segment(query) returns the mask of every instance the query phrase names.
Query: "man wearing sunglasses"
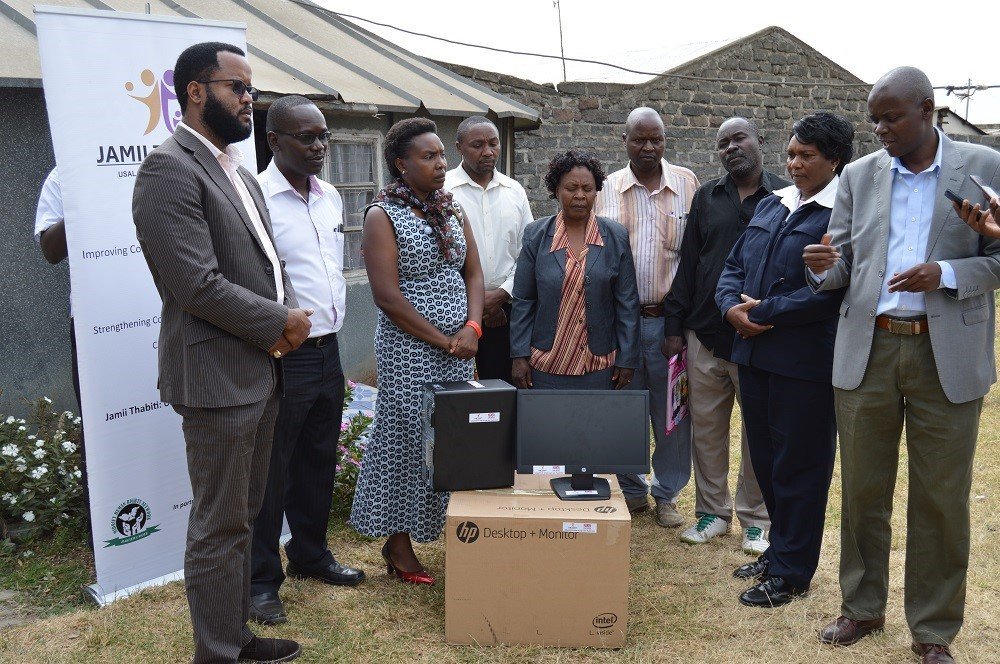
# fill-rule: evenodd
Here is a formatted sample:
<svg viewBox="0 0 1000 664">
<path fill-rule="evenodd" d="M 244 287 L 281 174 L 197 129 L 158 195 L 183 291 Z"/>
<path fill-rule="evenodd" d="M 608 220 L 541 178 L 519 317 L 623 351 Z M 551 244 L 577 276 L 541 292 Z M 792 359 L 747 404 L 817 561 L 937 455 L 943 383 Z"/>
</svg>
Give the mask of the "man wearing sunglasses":
<svg viewBox="0 0 1000 664">
<path fill-rule="evenodd" d="M 355 586 L 366 578 L 362 571 L 341 565 L 328 548 L 326 534 L 333 493 L 345 384 L 340 360 L 337 336 L 345 316 L 346 284 L 343 274 L 343 202 L 335 187 L 317 178 L 325 163 L 330 136 L 323 113 L 306 97 L 292 95 L 279 98 L 267 110 L 267 139 L 274 158 L 258 178 L 269 208 L 276 246 L 301 304 L 314 310 L 309 339 L 283 359 L 285 383 L 280 403 L 263 506 L 254 523 L 251 574 L 251 619 L 265 625 L 284 623 L 287 619 L 278 591 L 285 578 L 278 549 L 283 515 L 288 519 L 292 538 L 285 548 L 288 559 L 287 576 L 314 579 L 333 585 Z"/>
<path fill-rule="evenodd" d="M 133 195 L 133 217 L 139 241 L 163 303 L 159 345 L 159 386 L 161 397 L 181 415 L 193 501 L 190 509 L 184 570 L 195 643 L 193 662 L 282 662 L 297 658 L 302 648 L 292 640 L 258 638 L 249 630 L 251 527 L 262 503 L 279 400 L 282 370 L 280 358 L 298 348 L 309 336 L 311 310 L 299 308 L 291 283 L 276 253 L 266 203 L 254 175 L 241 166 L 242 156 L 233 144 L 250 137 L 255 89 L 251 87 L 251 69 L 241 48 L 213 41 L 194 45 L 181 53 L 174 68 L 175 92 L 184 117 L 174 134 L 147 156 L 138 172 Z"/>
</svg>

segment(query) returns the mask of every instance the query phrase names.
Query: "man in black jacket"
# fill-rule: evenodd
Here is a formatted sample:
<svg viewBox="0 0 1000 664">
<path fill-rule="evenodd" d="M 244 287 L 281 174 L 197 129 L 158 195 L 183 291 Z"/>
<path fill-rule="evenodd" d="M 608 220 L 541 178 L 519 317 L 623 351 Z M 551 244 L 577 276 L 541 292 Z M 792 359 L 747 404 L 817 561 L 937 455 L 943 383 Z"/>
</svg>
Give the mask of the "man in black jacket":
<svg viewBox="0 0 1000 664">
<path fill-rule="evenodd" d="M 670 358 L 687 346 L 687 367 L 690 391 L 689 404 L 693 431 L 692 454 L 696 488 L 696 523 L 682 533 L 681 540 L 691 544 L 703 543 L 728 531 L 734 508 L 728 485 L 730 421 L 734 397 L 739 399 L 737 365 L 730 361 L 734 330 L 722 318 L 715 303 L 716 286 L 729 253 L 746 228 L 758 203 L 775 189 L 790 183 L 763 169 L 762 139 L 756 126 L 744 117 L 726 119 L 717 132 L 717 151 L 727 174 L 702 185 L 695 194 L 680 251 L 680 264 L 669 294 L 664 298 L 665 336 L 662 353 Z M 767 549 L 768 516 L 750 461 L 744 431 L 742 438 L 742 456 L 735 497 L 735 511 L 743 529 L 742 550 L 755 556 Z"/>
</svg>

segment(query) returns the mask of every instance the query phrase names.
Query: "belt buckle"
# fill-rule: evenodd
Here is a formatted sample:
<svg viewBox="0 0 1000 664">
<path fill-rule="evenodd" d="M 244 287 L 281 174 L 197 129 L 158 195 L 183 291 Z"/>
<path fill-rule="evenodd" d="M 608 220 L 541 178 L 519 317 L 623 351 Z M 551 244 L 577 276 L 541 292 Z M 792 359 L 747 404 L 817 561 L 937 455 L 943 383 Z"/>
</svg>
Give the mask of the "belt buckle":
<svg viewBox="0 0 1000 664">
<path fill-rule="evenodd" d="M 322 348 L 326 343 L 327 339 L 327 335 L 326 335 L 319 337 L 316 339 L 315 346 L 317 348 Z"/>
<path fill-rule="evenodd" d="M 912 321 L 899 320 L 890 318 L 889 322 L 890 328 L 890 332 L 894 334 L 910 335 L 914 334 L 915 323 Z"/>
</svg>

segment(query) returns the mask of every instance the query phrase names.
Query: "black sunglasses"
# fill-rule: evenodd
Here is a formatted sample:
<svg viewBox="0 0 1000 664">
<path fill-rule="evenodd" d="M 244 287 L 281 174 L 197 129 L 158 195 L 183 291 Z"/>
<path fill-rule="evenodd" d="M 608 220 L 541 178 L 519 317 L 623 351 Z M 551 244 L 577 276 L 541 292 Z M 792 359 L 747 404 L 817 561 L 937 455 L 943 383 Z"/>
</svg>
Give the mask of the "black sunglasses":
<svg viewBox="0 0 1000 664">
<path fill-rule="evenodd" d="M 275 130 L 275 133 L 294 137 L 302 146 L 309 147 L 317 140 L 323 145 L 327 145 L 331 139 L 332 134 L 329 131 L 318 134 L 308 133 L 309 132 L 294 133 Z"/>
<path fill-rule="evenodd" d="M 207 79 L 205 80 L 198 80 L 199 83 L 204 84 L 219 82 L 227 82 L 232 84 L 232 90 L 239 98 L 243 97 L 244 93 L 248 93 L 253 101 L 257 101 L 260 93 L 260 91 L 254 87 L 248 86 L 240 79 Z"/>
</svg>

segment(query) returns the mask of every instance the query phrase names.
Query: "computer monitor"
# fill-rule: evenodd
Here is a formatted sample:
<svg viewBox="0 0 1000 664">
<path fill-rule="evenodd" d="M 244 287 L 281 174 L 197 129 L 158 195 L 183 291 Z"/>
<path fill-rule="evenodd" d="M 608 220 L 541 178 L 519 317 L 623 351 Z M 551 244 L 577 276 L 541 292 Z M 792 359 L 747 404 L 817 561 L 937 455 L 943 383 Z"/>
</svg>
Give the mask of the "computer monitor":
<svg viewBox="0 0 1000 664">
<path fill-rule="evenodd" d="M 610 498 L 610 486 L 606 480 L 592 477 L 596 473 L 649 473 L 649 396 L 646 390 L 550 390 L 532 389 L 518 391 L 516 448 L 517 472 L 523 474 L 537 473 L 568 474 L 573 476 L 556 478 L 551 481 L 552 488 L 562 500 L 605 500 Z"/>
</svg>

